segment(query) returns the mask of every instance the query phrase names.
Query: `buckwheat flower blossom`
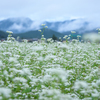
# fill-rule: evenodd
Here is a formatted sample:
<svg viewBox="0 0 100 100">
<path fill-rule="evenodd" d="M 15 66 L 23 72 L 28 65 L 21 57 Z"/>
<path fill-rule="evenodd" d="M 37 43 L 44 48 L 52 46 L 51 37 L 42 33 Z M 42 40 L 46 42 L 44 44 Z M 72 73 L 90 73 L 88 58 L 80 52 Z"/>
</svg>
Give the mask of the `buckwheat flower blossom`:
<svg viewBox="0 0 100 100">
<path fill-rule="evenodd" d="M 45 60 L 53 59 L 57 58 L 57 56 L 48 54 L 45 58 L 44 60 L 47 61 Z"/>
<path fill-rule="evenodd" d="M 60 77 L 61 79 L 61 80 L 65 82 L 68 75 L 67 71 L 63 70 L 65 69 L 59 68 L 48 68 L 50 69 L 46 69 L 46 73 L 50 74 L 51 75 L 57 75 L 59 79 Z"/>
<path fill-rule="evenodd" d="M 98 28 L 95 30 L 100 30 L 100 28 Z"/>
<path fill-rule="evenodd" d="M 12 34 L 14 32 L 10 31 L 5 31 L 8 33 Z"/>
<path fill-rule="evenodd" d="M 48 96 L 53 96 L 53 99 L 55 100 L 74 100 L 71 96 L 72 95 L 67 94 L 63 94 L 62 95 L 61 90 L 57 89 L 43 89 L 41 93 L 39 95 L 39 99 L 42 100 L 48 100 L 46 99 L 53 100 L 51 99 L 49 99 Z M 78 99 L 75 98 L 75 100 L 78 100 Z M 46 94 L 46 95 L 45 96 L 45 94 Z"/>
<path fill-rule="evenodd" d="M 45 24 L 41 24 L 41 26 L 45 26 Z"/>
<path fill-rule="evenodd" d="M 51 81 L 53 80 L 53 79 L 51 75 L 46 74 L 45 76 L 44 74 L 43 81 L 48 81 L 46 82 Z"/>
<path fill-rule="evenodd" d="M 99 87 L 100 86 L 100 79 L 96 81 L 96 83 Z"/>
<path fill-rule="evenodd" d="M 71 31 L 71 33 L 77 33 L 75 31 Z"/>
<path fill-rule="evenodd" d="M 40 32 L 41 32 L 41 30 L 37 30 Z"/>
<path fill-rule="evenodd" d="M 13 62 L 18 63 L 17 59 L 14 57 L 9 57 L 9 62 Z"/>
<path fill-rule="evenodd" d="M 43 46 L 34 46 L 33 49 L 35 51 L 40 51 L 44 49 Z"/>
<path fill-rule="evenodd" d="M 23 68 L 22 70 L 24 73 L 25 74 L 31 75 L 30 69 L 28 68 Z"/>
<path fill-rule="evenodd" d="M 68 36 L 66 35 L 62 38 L 66 39 Z"/>
<path fill-rule="evenodd" d="M 23 42 L 26 43 L 29 41 L 27 39 L 23 39 Z"/>
<path fill-rule="evenodd" d="M 49 43 L 52 39 L 53 38 L 48 38 L 47 40 Z"/>
<path fill-rule="evenodd" d="M 37 60 L 42 61 L 45 59 L 42 57 L 38 57 Z"/>
<path fill-rule="evenodd" d="M 66 38 L 69 39 L 70 39 L 70 37 Z"/>
<path fill-rule="evenodd" d="M 10 56 L 13 55 L 9 52 L 5 52 L 1 54 Z"/>
<path fill-rule="evenodd" d="M 79 35 L 77 35 L 77 37 L 82 37 Z"/>
<path fill-rule="evenodd" d="M 23 83 L 26 83 L 28 81 L 24 78 L 20 77 L 16 77 L 12 80 L 15 82 L 15 81 L 19 81 Z"/>
<path fill-rule="evenodd" d="M 44 35 L 42 35 L 42 38 L 44 38 Z"/>
<path fill-rule="evenodd" d="M 0 61 L 0 66 L 4 65 L 3 64 L 1 60 Z"/>
<path fill-rule="evenodd" d="M 7 77 L 8 73 L 6 70 L 5 70 L 3 71 L 4 75 L 6 75 Z"/>
<path fill-rule="evenodd" d="M 24 75 L 24 72 L 22 70 L 18 70 L 15 68 L 10 68 L 10 71 L 13 71 L 14 73 L 18 73 L 22 75 Z"/>
<path fill-rule="evenodd" d="M 91 94 L 92 94 L 92 97 L 98 97 L 100 94 L 96 89 L 94 89 Z"/>
<path fill-rule="evenodd" d="M 1 87 L 0 90 L 0 94 L 3 94 L 6 98 L 10 97 L 11 89 L 5 87 Z"/>
<path fill-rule="evenodd" d="M 48 26 L 45 26 L 45 28 L 48 28 Z"/>
<path fill-rule="evenodd" d="M 58 46 L 58 48 L 64 49 L 68 49 L 67 45 L 65 44 L 61 44 L 63 45 Z"/>
<path fill-rule="evenodd" d="M 93 82 L 90 84 L 94 87 L 98 88 L 98 85 L 94 82 Z"/>
<path fill-rule="evenodd" d="M 42 92 L 39 94 L 41 99 L 42 99 L 41 96 L 42 98 L 45 93 L 47 96 L 51 96 L 55 94 L 57 95 L 61 94 L 61 91 L 57 89 L 42 89 Z"/>
<path fill-rule="evenodd" d="M 82 88 L 87 88 L 88 87 L 88 83 L 87 83 L 84 81 L 76 81 L 73 87 L 75 90 L 79 90 L 82 86 Z"/>
</svg>

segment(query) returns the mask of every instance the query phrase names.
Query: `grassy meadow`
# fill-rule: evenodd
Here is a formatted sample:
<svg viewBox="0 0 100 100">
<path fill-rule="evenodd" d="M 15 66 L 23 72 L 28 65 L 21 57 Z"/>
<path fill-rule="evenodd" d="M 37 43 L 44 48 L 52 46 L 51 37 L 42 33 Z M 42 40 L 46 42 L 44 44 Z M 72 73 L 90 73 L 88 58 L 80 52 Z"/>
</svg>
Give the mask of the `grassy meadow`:
<svg viewBox="0 0 100 100">
<path fill-rule="evenodd" d="M 28 43 L 26 39 L 24 42 L 20 42 L 16 41 L 9 34 L 7 41 L 0 42 L 0 100 L 17 100 L 21 99 L 26 100 L 100 100 L 100 44 L 98 43 L 94 43 L 86 42 L 82 43 L 77 40 L 73 40 L 72 42 L 68 42 L 66 39 L 66 42 L 53 42 L 53 40 L 52 39 L 48 39 L 48 44 L 47 41 L 46 43 L 44 38 L 42 38 L 40 44 L 36 41 L 32 43 Z"/>
</svg>

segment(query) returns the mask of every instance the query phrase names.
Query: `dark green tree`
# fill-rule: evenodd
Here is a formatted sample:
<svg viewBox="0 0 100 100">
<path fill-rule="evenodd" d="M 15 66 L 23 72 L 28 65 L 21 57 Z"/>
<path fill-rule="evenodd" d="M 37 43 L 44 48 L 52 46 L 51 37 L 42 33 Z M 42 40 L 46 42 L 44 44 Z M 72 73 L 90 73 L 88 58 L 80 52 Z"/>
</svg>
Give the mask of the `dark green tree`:
<svg viewBox="0 0 100 100">
<path fill-rule="evenodd" d="M 53 34 L 52 38 L 54 41 L 59 39 Z"/>
</svg>

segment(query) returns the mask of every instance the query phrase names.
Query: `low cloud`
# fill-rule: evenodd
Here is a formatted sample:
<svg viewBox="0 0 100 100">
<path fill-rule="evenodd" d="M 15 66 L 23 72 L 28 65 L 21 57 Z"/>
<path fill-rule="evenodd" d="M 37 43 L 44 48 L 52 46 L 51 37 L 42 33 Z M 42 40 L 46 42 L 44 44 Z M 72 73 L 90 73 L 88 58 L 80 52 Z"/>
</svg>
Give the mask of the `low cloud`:
<svg viewBox="0 0 100 100">
<path fill-rule="evenodd" d="M 22 24 L 17 24 L 15 23 L 11 26 L 10 26 L 8 30 L 17 30 L 19 32 L 25 30 L 25 26 L 24 28 Z"/>
<path fill-rule="evenodd" d="M 23 32 L 33 30 L 39 30 L 40 29 L 40 25 L 44 22 L 34 21 L 30 24 L 29 23 L 28 24 L 26 20 L 26 25 L 28 26 L 22 25 L 25 24 L 25 21 L 23 24 L 23 20 L 22 22 L 19 23 L 21 24 L 17 24 L 16 22 L 11 26 L 7 29 L 9 30 L 13 30 L 11 31 L 16 30 L 19 32 Z M 15 21 L 16 21 L 16 20 L 15 19 Z"/>
<path fill-rule="evenodd" d="M 83 32 L 88 30 L 88 31 L 98 28 L 100 28 L 100 20 L 99 22 L 98 18 L 89 18 L 91 19 L 86 18 L 88 19 L 84 18 L 82 19 L 76 19 L 76 20 L 69 23 L 67 22 L 64 24 L 59 25 L 58 31 L 61 32 L 63 32 L 75 30 L 82 28 L 84 29 L 80 30 Z M 87 24 L 86 25 L 86 23 L 87 23 Z"/>
<path fill-rule="evenodd" d="M 58 25 L 54 23 L 56 22 L 49 22 L 51 23 L 50 26 L 47 26 L 51 29 L 55 29 L 54 30 L 59 32 L 74 31 L 80 29 L 82 29 L 78 32 L 81 32 L 79 33 L 91 30 L 98 28 L 100 28 L 100 20 L 99 22 L 98 17 L 92 17 L 94 18 L 90 17 L 92 18 L 78 18 L 72 21 L 72 19 L 67 21 L 66 20 L 66 24 L 65 22 L 64 24 L 62 20 L 59 24 L 58 22 Z M 17 22 L 18 22 L 18 20 L 16 21 L 15 19 L 15 23 L 11 26 L 10 25 L 9 30 L 18 30 L 18 32 L 22 32 L 23 30 L 23 32 L 31 30 L 39 30 L 41 28 L 41 24 L 44 24 L 45 21 L 33 21 L 28 19 L 22 20 L 24 19 L 21 20 L 20 18 L 21 22 L 20 20 L 18 24 Z M 56 30 L 57 29 L 59 30 Z"/>
<path fill-rule="evenodd" d="M 40 29 L 40 25 L 44 22 L 38 21 L 34 21 L 28 29 L 31 30 L 39 30 Z"/>
<path fill-rule="evenodd" d="M 59 25 L 58 31 L 60 32 L 64 32 L 69 31 L 76 30 L 82 27 L 83 27 L 84 23 L 84 20 L 80 19 L 76 19 L 75 21 L 71 21 L 70 23 L 66 22 L 65 24 Z"/>
<path fill-rule="evenodd" d="M 96 28 L 100 28 L 100 22 L 98 14 L 97 16 L 94 17 L 94 16 L 88 18 L 87 20 L 89 23 L 87 27 L 86 26 L 86 30 L 91 30 Z"/>
</svg>

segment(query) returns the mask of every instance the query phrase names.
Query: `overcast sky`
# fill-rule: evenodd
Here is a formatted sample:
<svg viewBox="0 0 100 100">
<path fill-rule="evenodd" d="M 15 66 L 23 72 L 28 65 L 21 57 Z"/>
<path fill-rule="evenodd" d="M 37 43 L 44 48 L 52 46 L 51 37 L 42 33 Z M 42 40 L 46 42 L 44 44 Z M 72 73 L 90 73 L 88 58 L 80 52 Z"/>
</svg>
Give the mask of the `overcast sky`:
<svg viewBox="0 0 100 100">
<path fill-rule="evenodd" d="M 98 21 L 100 17 L 100 0 L 0 0 L 0 20 L 3 19 L 15 17 L 28 17 L 32 19 L 33 20 L 50 20 L 48 21 L 64 20 L 76 18 L 86 18 L 90 20 L 94 20 Z"/>
</svg>

